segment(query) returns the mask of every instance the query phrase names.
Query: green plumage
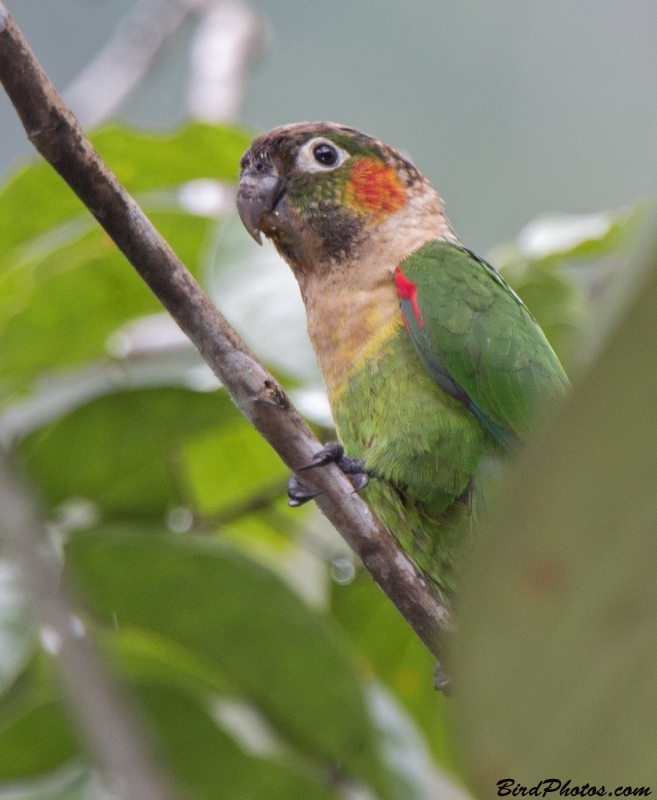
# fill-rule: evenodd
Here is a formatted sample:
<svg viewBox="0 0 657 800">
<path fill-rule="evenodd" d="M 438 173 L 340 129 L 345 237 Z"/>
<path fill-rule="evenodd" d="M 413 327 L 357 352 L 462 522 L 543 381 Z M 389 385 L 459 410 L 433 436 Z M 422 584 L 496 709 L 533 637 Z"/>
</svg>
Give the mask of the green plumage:
<svg viewBox="0 0 657 800">
<path fill-rule="evenodd" d="M 424 368 L 406 331 L 400 326 L 381 351 L 351 375 L 347 389 L 333 405 L 333 412 L 339 436 L 349 456 L 363 457 L 370 481 L 361 494 L 379 519 L 393 534 L 423 572 L 441 589 L 452 589 L 451 565 L 464 526 L 469 527 L 470 498 L 455 502 L 468 489 L 470 478 L 476 471 L 483 455 L 496 450 L 496 442 L 463 405 L 443 391 Z"/>
<path fill-rule="evenodd" d="M 419 566 L 443 591 L 452 589 L 452 566 L 456 545 L 471 526 L 479 466 L 486 455 L 500 454 L 525 436 L 541 409 L 552 399 L 562 396 L 568 384 L 564 371 L 538 325 L 517 296 L 490 266 L 458 246 L 437 239 L 423 246 L 400 265 L 401 272 L 414 287 L 415 310 L 410 300 L 401 301 L 407 328 L 399 327 L 380 350 L 353 373 L 334 407 L 337 429 L 349 455 L 362 457 L 371 482 L 362 495 Z"/>
<path fill-rule="evenodd" d="M 519 298 L 492 267 L 465 249 L 437 239 L 426 244 L 400 264 L 401 271 L 416 287 L 417 304 L 423 323 L 421 329 L 413 316 L 405 315 L 414 345 L 429 365 L 438 363 L 464 391 L 483 416 L 495 426 L 523 438 L 535 419 L 537 410 L 551 398 L 563 395 L 568 384 L 565 373 L 539 326 Z"/>
<path fill-rule="evenodd" d="M 454 589 L 453 562 L 464 535 L 473 528 L 486 459 L 515 449 L 550 402 L 563 396 L 569 384 L 559 362 L 529 311 L 494 269 L 460 245 L 444 215 L 442 201 L 425 177 L 397 151 L 357 130 L 328 123 L 303 123 L 275 129 L 256 139 L 242 159 L 238 207 L 246 227 L 259 242 L 261 232 L 270 237 L 295 274 L 307 308 L 309 332 L 326 384 L 338 432 L 347 456 L 362 460 L 369 479 L 362 496 L 430 581 L 446 596 Z"/>
</svg>

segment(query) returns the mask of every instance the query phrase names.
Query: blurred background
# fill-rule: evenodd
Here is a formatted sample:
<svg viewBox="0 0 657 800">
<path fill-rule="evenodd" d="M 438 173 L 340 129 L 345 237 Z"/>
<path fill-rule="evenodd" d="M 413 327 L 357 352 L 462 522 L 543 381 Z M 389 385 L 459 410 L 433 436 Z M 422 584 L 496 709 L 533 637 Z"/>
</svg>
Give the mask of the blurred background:
<svg viewBox="0 0 657 800">
<path fill-rule="evenodd" d="M 294 121 L 327 119 L 361 128 L 409 154 L 445 198 L 449 215 L 461 238 L 479 253 L 514 236 L 529 219 L 545 212 L 584 213 L 618 207 L 654 193 L 657 162 L 653 140 L 657 126 L 656 51 L 657 7 L 646 0 L 545 0 L 541 2 L 463 0 L 456 2 L 374 0 L 348 1 L 260 0 L 251 4 L 265 28 L 262 46 L 245 87 L 240 119 L 258 131 Z M 131 0 L 13 0 L 9 7 L 57 87 L 63 91 L 108 40 L 120 19 L 135 5 Z M 135 124 L 162 127 L 182 122 L 186 114 L 185 88 L 189 73 L 189 45 L 196 23 L 191 15 L 164 44 L 145 80 L 119 109 L 119 115 Z M 5 97 L 0 98 L 0 169 L 30 149 Z"/>
<path fill-rule="evenodd" d="M 234 213 L 238 158 L 256 133 L 291 121 L 328 119 L 363 129 L 403 151 L 434 183 L 463 242 L 492 261 L 531 309 L 572 377 L 585 388 L 611 356 L 610 331 L 641 323 L 593 394 L 577 393 L 571 418 L 529 462 L 466 577 L 455 672 L 465 688 L 456 704 L 433 690 L 431 657 L 312 504 L 293 511 L 286 506 L 287 468 L 237 412 L 207 366 L 57 175 L 35 158 L 8 100 L 0 97 L 0 443 L 10 449 L 33 485 L 44 516 L 56 598 L 60 573 L 74 638 L 93 641 L 103 667 L 122 687 L 115 706 L 137 716 L 140 735 L 181 796 L 203 800 L 450 800 L 494 796 L 500 777 L 535 783 L 548 776 L 649 786 L 657 780 L 655 595 L 654 386 L 613 394 L 653 378 L 655 304 L 618 321 L 644 280 L 634 246 L 656 189 L 657 5 L 643 0 L 607 0 L 346 2 L 167 0 L 9 0 L 7 7 L 102 156 L 256 354 L 275 373 L 321 440 L 335 439 L 328 403 L 307 337 L 304 311 L 295 281 L 270 246 L 257 248 Z M 66 690 L 78 681 L 56 666 L 68 633 L 47 624 L 49 597 L 23 558 L 33 597 L 27 599 L 7 543 L 0 550 L 0 799 L 5 800 L 102 800 L 132 797 L 93 741 L 107 733 L 97 694 Z M 80 696 L 92 719 L 80 727 Z"/>
</svg>

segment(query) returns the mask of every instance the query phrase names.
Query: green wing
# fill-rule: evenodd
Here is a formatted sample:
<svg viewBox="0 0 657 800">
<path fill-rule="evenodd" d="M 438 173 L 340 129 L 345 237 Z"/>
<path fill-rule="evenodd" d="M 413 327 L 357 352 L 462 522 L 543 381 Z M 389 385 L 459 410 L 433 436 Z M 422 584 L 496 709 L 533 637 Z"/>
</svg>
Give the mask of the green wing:
<svg viewBox="0 0 657 800">
<path fill-rule="evenodd" d="M 399 265 L 395 278 L 403 315 L 414 346 L 426 368 L 443 388 L 464 403 L 503 445 L 508 446 L 526 434 L 538 411 L 552 399 L 563 396 L 568 386 L 568 380 L 559 361 L 537 323 L 519 298 L 495 270 L 468 250 L 441 240 L 435 240 L 426 244 Z"/>
</svg>

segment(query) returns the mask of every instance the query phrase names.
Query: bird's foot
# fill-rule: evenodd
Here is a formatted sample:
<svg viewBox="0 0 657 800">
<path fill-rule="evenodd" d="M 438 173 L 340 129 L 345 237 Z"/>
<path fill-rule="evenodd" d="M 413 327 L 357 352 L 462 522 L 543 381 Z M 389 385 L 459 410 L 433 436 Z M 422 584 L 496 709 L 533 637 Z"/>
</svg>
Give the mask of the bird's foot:
<svg viewBox="0 0 657 800">
<path fill-rule="evenodd" d="M 335 463 L 350 480 L 356 493 L 360 491 L 367 485 L 369 479 L 364 467 L 363 459 L 346 457 L 342 446 L 336 442 L 328 442 L 321 450 L 317 452 L 309 463 L 299 468 L 298 472 Z M 288 482 L 288 505 L 295 507 L 299 506 L 323 493 L 323 490 L 315 491 L 306 487 L 297 475 L 292 475 Z"/>
<path fill-rule="evenodd" d="M 295 473 L 294 474 L 289 478 L 287 487 L 288 499 L 288 505 L 292 507 L 297 507 L 322 494 L 325 490 L 315 491 L 305 486 Z"/>
</svg>

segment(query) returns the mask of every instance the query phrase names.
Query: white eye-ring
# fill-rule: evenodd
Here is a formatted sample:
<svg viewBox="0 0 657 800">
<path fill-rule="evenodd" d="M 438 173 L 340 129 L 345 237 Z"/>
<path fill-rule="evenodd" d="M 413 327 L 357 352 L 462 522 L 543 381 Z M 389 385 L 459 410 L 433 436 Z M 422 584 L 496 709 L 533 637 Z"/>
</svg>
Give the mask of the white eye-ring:
<svg viewBox="0 0 657 800">
<path fill-rule="evenodd" d="M 296 165 L 298 169 L 307 172 L 323 172 L 333 170 L 340 166 L 349 158 L 350 154 L 328 139 L 321 137 L 316 137 L 305 143 L 301 148 L 297 156 Z"/>
</svg>

